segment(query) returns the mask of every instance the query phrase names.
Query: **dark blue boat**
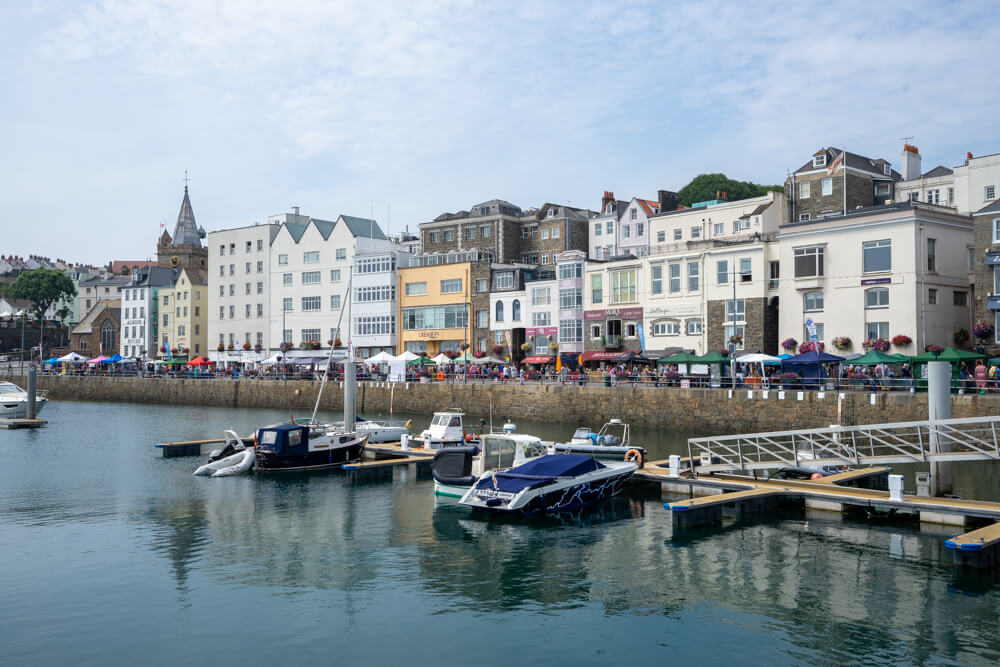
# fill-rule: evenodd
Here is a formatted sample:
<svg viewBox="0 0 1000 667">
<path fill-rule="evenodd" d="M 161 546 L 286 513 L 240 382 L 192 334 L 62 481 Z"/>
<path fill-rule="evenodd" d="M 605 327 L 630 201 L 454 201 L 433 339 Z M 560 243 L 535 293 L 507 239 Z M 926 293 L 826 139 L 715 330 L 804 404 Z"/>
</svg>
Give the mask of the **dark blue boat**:
<svg viewBox="0 0 1000 667">
<path fill-rule="evenodd" d="M 367 442 L 367 436 L 359 436 L 353 433 L 339 433 L 312 425 L 282 424 L 259 429 L 257 433 L 256 460 L 257 469 L 264 472 L 319 469 L 337 467 L 360 460 Z"/>
</svg>

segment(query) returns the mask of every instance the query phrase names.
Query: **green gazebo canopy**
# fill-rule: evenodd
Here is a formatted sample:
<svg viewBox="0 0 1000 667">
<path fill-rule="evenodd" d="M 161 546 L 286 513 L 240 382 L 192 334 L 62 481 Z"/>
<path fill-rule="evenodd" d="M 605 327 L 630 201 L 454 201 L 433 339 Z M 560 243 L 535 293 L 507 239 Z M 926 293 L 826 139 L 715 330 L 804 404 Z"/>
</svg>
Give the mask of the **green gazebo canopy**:
<svg viewBox="0 0 1000 667">
<path fill-rule="evenodd" d="M 716 351 L 705 354 L 705 355 L 697 357 L 697 363 L 708 364 L 724 364 L 729 363 L 729 355 L 724 355 Z"/>
<path fill-rule="evenodd" d="M 885 353 L 872 349 L 862 356 L 856 359 L 850 360 L 846 363 L 854 365 L 875 365 L 884 363 L 887 364 L 896 364 L 909 362 L 910 358 L 904 355 Z"/>
<path fill-rule="evenodd" d="M 418 365 L 416 366 L 425 365 L 436 365 L 436 362 L 426 358 L 422 357 L 418 357 L 405 363 L 408 365 Z"/>
<path fill-rule="evenodd" d="M 939 353 L 925 352 L 911 359 L 915 363 L 925 363 L 931 361 L 947 361 L 952 363 L 956 363 L 980 359 L 986 359 L 987 355 L 957 348 L 949 347 Z"/>
<path fill-rule="evenodd" d="M 657 362 L 657 364 L 667 364 L 665 363 L 678 364 L 705 363 L 702 358 L 696 355 L 684 352 L 681 352 L 668 357 L 660 358 Z"/>
</svg>

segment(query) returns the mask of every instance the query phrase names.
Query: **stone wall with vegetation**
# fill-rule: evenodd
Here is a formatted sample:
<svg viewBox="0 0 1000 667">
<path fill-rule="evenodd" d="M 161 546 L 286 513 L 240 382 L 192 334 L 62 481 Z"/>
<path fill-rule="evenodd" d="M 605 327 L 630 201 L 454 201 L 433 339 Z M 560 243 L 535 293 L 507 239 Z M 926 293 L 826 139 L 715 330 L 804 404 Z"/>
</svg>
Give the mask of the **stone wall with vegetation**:
<svg viewBox="0 0 1000 667">
<path fill-rule="evenodd" d="M 421 414 L 456 407 L 475 417 L 489 415 L 492 406 L 494 416 L 577 423 L 594 427 L 615 416 L 636 425 L 673 428 L 704 435 L 826 427 L 837 422 L 838 394 L 810 392 L 785 392 L 783 400 L 777 391 L 770 391 L 766 400 L 758 390 L 750 397 L 746 390 L 704 389 L 544 385 L 359 382 L 358 411 L 370 414 L 402 413 Z M 318 381 L 202 380 L 40 376 L 37 383 L 54 400 L 82 400 L 165 404 L 284 408 L 290 404 L 298 413 L 312 408 L 319 385 Z M 895 392 L 877 394 L 873 405 L 870 393 L 845 393 L 841 406 L 844 425 L 924 420 L 927 414 L 926 395 Z M 1000 395 L 953 395 L 953 417 L 989 416 L 1000 413 Z M 323 409 L 342 410 L 342 390 L 339 382 L 332 382 L 324 394 Z M 26 377 L 14 375 L 0 378 L 26 386 Z"/>
</svg>

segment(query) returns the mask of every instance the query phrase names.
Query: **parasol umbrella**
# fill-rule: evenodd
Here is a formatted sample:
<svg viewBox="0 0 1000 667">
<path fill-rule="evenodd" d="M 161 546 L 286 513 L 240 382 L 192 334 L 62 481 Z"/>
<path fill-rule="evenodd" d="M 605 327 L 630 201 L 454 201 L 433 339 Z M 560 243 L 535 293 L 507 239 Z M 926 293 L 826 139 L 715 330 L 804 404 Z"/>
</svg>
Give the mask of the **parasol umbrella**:
<svg viewBox="0 0 1000 667">
<path fill-rule="evenodd" d="M 210 363 L 201 356 L 198 356 L 191 360 L 185 365 L 196 366 L 204 366 Z"/>
</svg>

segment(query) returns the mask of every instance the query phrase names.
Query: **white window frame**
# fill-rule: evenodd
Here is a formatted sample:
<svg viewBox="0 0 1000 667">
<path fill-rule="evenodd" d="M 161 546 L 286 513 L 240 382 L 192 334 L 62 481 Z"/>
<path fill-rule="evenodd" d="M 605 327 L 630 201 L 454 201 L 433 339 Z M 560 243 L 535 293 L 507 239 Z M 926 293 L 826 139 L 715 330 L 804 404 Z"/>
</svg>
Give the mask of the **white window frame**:
<svg viewBox="0 0 1000 667">
<path fill-rule="evenodd" d="M 827 163 L 827 157 L 825 153 L 824 154 L 813 156 L 813 167 L 819 168 L 820 167 L 825 167 Z"/>
<path fill-rule="evenodd" d="M 811 192 L 811 181 L 804 181 L 799 183 L 799 199 L 809 199 Z"/>
</svg>

